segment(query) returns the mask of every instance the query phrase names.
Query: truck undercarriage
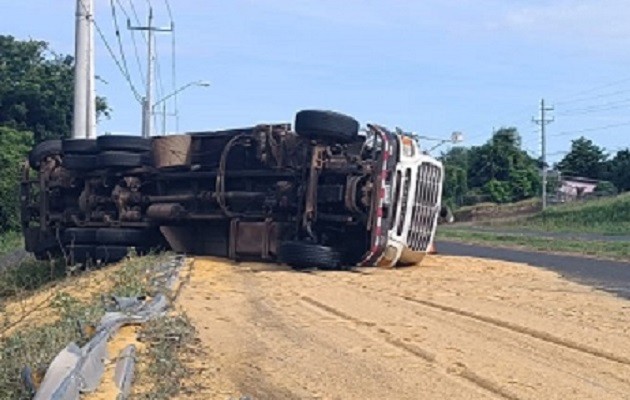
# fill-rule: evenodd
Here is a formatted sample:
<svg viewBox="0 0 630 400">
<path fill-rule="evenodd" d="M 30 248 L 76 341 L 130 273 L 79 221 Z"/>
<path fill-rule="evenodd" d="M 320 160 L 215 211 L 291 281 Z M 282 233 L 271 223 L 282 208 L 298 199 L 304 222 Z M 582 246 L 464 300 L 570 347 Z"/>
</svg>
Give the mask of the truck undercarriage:
<svg viewBox="0 0 630 400">
<path fill-rule="evenodd" d="M 168 248 L 178 252 L 226 257 L 237 260 L 281 261 L 297 267 L 338 268 L 344 265 L 377 265 L 386 249 L 389 231 L 396 217 L 394 194 L 403 192 L 394 189 L 400 142 L 396 135 L 379 126 L 369 124 L 365 134 L 360 134 L 358 121 L 335 112 L 306 110 L 297 114 L 294 129 L 288 124 L 260 125 L 248 128 L 210 132 L 200 132 L 147 139 L 129 136 L 100 136 L 96 140 L 76 139 L 43 142 L 34 148 L 25 167 L 21 190 L 22 222 L 26 248 L 40 258 L 64 256 L 71 263 L 106 262 L 123 258 L 130 246 L 142 253 L 154 248 Z M 439 206 L 438 195 L 431 197 L 430 216 L 426 221 L 431 241 Z M 441 188 L 441 174 L 434 178 Z"/>
</svg>

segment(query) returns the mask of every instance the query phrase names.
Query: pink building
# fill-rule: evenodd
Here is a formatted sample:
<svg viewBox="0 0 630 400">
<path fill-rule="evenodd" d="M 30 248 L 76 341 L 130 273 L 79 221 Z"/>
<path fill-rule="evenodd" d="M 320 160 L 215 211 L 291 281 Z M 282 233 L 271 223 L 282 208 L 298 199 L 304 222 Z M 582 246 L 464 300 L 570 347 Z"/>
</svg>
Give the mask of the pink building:
<svg viewBox="0 0 630 400">
<path fill-rule="evenodd" d="M 561 183 L 557 193 L 561 201 L 569 201 L 577 199 L 594 192 L 600 181 L 588 178 L 576 177 L 566 177 L 561 180 Z"/>
</svg>

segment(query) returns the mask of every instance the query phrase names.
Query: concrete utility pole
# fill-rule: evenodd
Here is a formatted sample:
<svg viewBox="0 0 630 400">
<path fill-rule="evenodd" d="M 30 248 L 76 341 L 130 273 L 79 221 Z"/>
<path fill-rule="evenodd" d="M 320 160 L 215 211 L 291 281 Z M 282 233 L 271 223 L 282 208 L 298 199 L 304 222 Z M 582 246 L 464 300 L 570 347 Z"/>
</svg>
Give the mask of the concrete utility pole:
<svg viewBox="0 0 630 400">
<path fill-rule="evenodd" d="M 542 172 L 542 206 L 543 210 L 547 208 L 547 170 L 546 147 L 546 125 L 554 121 L 554 118 L 546 118 L 546 111 L 552 111 L 555 109 L 552 107 L 546 107 L 544 99 L 542 99 L 540 103 L 540 119 L 533 119 L 533 122 L 541 126 L 541 150 Z"/>
<path fill-rule="evenodd" d="M 91 58 L 90 53 L 90 47 L 93 47 L 93 39 L 90 38 L 91 28 L 91 24 L 93 20 L 93 0 L 77 0 L 76 7 L 75 60 L 74 101 L 73 123 L 72 138 L 86 138 L 88 131 L 88 104 L 90 96 L 89 93 L 92 89 L 89 86 L 89 78 L 90 72 L 94 70 L 90 65 Z"/>
<path fill-rule="evenodd" d="M 88 79 L 87 112 L 86 138 L 91 139 L 96 138 L 97 129 L 96 112 L 95 64 L 95 54 L 94 31 L 94 7 L 93 0 L 89 0 L 89 4 L 88 27 L 89 48 L 88 55 Z"/>
<path fill-rule="evenodd" d="M 151 6 L 149 9 L 148 25 L 143 27 L 141 26 L 131 26 L 131 23 L 128 19 L 128 30 L 147 31 L 148 35 L 147 36 L 148 53 L 147 62 L 147 81 L 146 94 L 142 102 L 142 137 L 150 137 L 152 133 L 152 124 L 153 92 L 154 70 L 155 55 L 154 52 L 154 32 L 173 32 L 173 27 L 172 26 L 164 28 L 154 27 L 153 24 L 153 10 Z"/>
</svg>

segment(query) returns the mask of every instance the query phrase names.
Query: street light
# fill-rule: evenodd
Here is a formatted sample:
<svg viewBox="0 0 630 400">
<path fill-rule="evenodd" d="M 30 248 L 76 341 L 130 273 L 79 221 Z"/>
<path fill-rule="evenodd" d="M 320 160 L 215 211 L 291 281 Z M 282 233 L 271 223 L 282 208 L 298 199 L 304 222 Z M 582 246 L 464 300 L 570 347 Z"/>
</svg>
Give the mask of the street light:
<svg viewBox="0 0 630 400">
<path fill-rule="evenodd" d="M 464 141 L 464 134 L 458 131 L 454 131 L 456 132 L 451 133 L 451 137 L 447 139 L 436 138 L 432 137 L 415 135 L 416 139 L 423 139 L 437 142 L 439 143 L 432 147 L 425 153 L 429 153 L 446 143 L 450 143 L 455 144 L 460 143 Z"/>
<path fill-rule="evenodd" d="M 175 96 L 185 90 L 193 86 L 204 87 L 210 86 L 210 82 L 202 80 L 197 81 L 189 82 L 171 93 L 155 102 L 151 107 L 151 115 L 155 115 L 156 113 L 155 111 L 157 106 L 161 104 L 164 106 L 162 114 L 162 131 L 164 135 L 166 132 L 166 101 L 171 98 Z"/>
</svg>

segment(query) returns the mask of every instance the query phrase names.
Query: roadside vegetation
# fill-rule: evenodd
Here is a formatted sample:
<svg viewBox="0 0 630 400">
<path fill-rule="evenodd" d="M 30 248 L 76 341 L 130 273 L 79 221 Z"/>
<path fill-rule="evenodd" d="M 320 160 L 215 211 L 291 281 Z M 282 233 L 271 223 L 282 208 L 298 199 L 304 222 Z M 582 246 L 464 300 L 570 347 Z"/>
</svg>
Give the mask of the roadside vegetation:
<svg viewBox="0 0 630 400">
<path fill-rule="evenodd" d="M 11 252 L 21 248 L 23 244 L 23 238 L 21 233 L 16 231 L 8 231 L 0 235 L 0 257 L 1 257 Z M 1 264 L 0 268 L 2 268 Z"/>
<path fill-rule="evenodd" d="M 481 221 L 463 225 L 441 226 L 438 230 L 438 237 L 443 239 L 505 247 L 519 247 L 540 251 L 572 253 L 630 261 L 630 247 L 626 241 L 606 241 L 606 236 L 630 236 L 630 192 L 613 197 L 554 206 L 533 215 L 518 216 L 518 212 L 528 207 L 527 201 L 514 205 L 474 206 L 458 211 L 473 221 L 478 217 Z M 508 218 L 513 211 L 517 217 Z M 492 215 L 500 215 L 502 216 L 492 220 Z M 544 235 L 549 232 L 559 235 Z"/>
<path fill-rule="evenodd" d="M 498 206 L 517 204 L 524 200 L 540 198 L 542 186 L 540 171 L 543 163 L 523 149 L 519 133 L 515 128 L 501 128 L 492 134 L 491 138 L 481 146 L 464 147 L 456 146 L 443 153 L 440 158 L 445 168 L 445 177 L 443 195 L 443 203 L 448 205 L 454 210 L 460 210 L 464 215 L 469 213 L 466 208 L 480 206 L 484 208 L 490 205 Z M 548 166 L 550 170 L 547 191 L 552 195 L 556 193 L 561 184 L 559 177 L 578 177 L 587 178 L 599 182 L 591 196 L 613 196 L 619 193 L 630 191 L 630 148 L 620 149 L 615 153 L 610 153 L 587 138 L 581 137 L 572 141 L 570 150 L 557 164 Z"/>
<path fill-rule="evenodd" d="M 107 308 L 102 296 L 109 294 L 125 296 L 151 295 L 161 290 L 151 278 L 156 274 L 155 268 L 167 260 L 167 255 L 151 255 L 142 257 L 132 257 L 118 265 L 108 266 L 103 269 L 78 273 L 65 269 L 60 265 L 33 262 L 28 269 L 20 268 L 20 273 L 12 273 L 13 269 L 0 273 L 0 285 L 4 284 L 4 292 L 0 299 L 0 399 L 31 399 L 33 394 L 23 385 L 22 371 L 25 366 L 31 366 L 34 382 L 42 377 L 48 364 L 71 340 L 80 345 L 84 344 L 90 338 L 87 327 L 96 325 Z M 137 380 L 143 384 L 136 391 L 135 398 L 166 399 L 175 395 L 182 389 L 177 383 L 189 374 L 186 364 L 180 359 L 185 349 L 189 349 L 196 333 L 184 315 L 169 315 L 151 322 L 142 328 L 140 335 L 147 345 L 146 350 L 139 355 L 140 362 L 147 367 L 140 369 Z M 50 279 L 51 267 L 59 276 L 72 276 L 67 279 L 55 281 Z"/>
<path fill-rule="evenodd" d="M 606 198 L 580 203 L 575 203 L 551 207 L 535 216 L 518 221 L 518 226 L 529 229 L 562 232 L 578 232 L 595 233 L 607 235 L 630 235 L 630 193 L 610 198 Z"/>
<path fill-rule="evenodd" d="M 454 228 L 438 229 L 438 238 L 466 243 L 475 244 L 487 245 L 499 247 L 516 248 L 539 251 L 577 254 L 590 256 L 600 258 L 606 258 L 624 261 L 630 261 L 630 247 L 627 242 L 610 242 L 590 240 L 578 240 L 559 238 L 528 236 L 515 234 L 484 232 L 465 230 Z"/>
</svg>

